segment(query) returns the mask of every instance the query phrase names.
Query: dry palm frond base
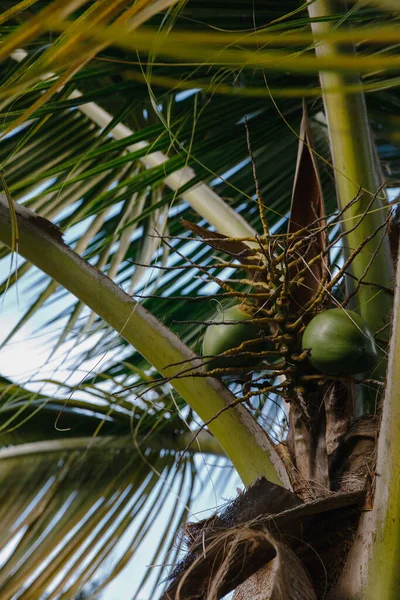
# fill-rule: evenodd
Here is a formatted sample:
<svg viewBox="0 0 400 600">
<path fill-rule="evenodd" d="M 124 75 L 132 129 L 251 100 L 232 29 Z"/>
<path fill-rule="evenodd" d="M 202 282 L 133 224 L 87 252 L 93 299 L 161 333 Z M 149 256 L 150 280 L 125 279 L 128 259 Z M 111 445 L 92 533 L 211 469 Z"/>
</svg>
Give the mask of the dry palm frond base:
<svg viewBox="0 0 400 600">
<path fill-rule="evenodd" d="M 368 507 L 369 493 L 372 488 L 378 423 L 376 418 L 367 416 L 355 421 L 343 439 L 332 459 L 331 469 L 332 479 L 337 491 L 303 503 L 298 494 L 273 484 L 262 478 L 219 512 L 204 521 L 186 524 L 182 534 L 188 550 L 186 556 L 173 572 L 161 600 L 217 600 L 235 589 L 234 600 L 322 600 L 337 580 L 354 537 L 361 512 Z M 310 482 L 298 479 L 298 489 L 306 489 Z"/>
<path fill-rule="evenodd" d="M 288 600 L 312 600 L 323 597 L 339 572 L 356 527 L 365 495 L 364 491 L 341 493 L 303 504 L 295 494 L 261 479 L 241 495 L 220 514 L 186 528 L 186 539 L 189 549 L 185 558 L 172 574 L 169 585 L 161 600 L 217 600 L 236 588 L 235 600 Z"/>
</svg>

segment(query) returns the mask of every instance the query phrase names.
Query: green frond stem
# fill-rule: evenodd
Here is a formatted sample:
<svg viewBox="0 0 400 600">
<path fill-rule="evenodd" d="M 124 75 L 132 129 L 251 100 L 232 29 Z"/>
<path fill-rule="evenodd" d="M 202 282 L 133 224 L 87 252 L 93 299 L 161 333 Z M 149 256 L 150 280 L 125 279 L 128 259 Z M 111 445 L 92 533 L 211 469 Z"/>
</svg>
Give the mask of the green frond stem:
<svg viewBox="0 0 400 600">
<path fill-rule="evenodd" d="M 364 98 L 358 78 L 352 77 L 351 83 L 360 85 L 360 93 L 351 95 L 340 91 L 349 83 L 349 77 L 334 71 L 319 72 L 330 139 L 333 164 L 340 208 L 344 208 L 358 193 L 360 189 L 359 200 L 346 211 L 343 223 L 345 230 L 350 232 L 345 239 L 345 244 L 352 251 L 359 247 L 367 237 L 384 224 L 387 216 L 385 192 L 377 193 L 383 184 L 372 140 Z M 348 286 L 354 288 L 355 281 L 372 282 L 371 286 L 363 285 L 358 288 L 356 307 L 373 332 L 378 331 L 387 324 L 391 314 L 392 304 L 392 296 L 384 292 L 383 288 L 392 286 L 394 277 L 393 266 L 390 257 L 388 238 L 381 241 L 381 236 L 374 236 L 352 263 L 351 270 L 355 280 L 348 279 Z M 334 25 L 324 18 L 340 13 L 333 0 L 317 0 L 308 3 L 309 16 L 317 20 L 311 24 L 318 57 L 338 57 L 342 51 L 334 43 L 318 43 L 318 39 L 327 33 Z M 356 409 L 361 414 L 375 411 L 375 399 L 366 397 Z M 375 193 L 377 196 L 375 202 L 358 227 L 354 227 Z M 374 376 L 385 376 L 386 362 L 383 352 L 380 365 L 374 372 Z M 346 52 L 354 52 L 354 48 L 350 49 L 346 44 Z M 326 93 L 326 89 L 334 89 L 339 91 Z M 382 286 L 381 290 L 377 292 L 377 285 Z M 375 254 L 374 260 L 370 263 L 371 256 Z"/>
<path fill-rule="evenodd" d="M 193 368 L 200 367 L 201 361 L 180 339 L 150 313 L 123 291 L 106 276 L 84 260 L 63 243 L 60 233 L 52 224 L 24 207 L 15 205 L 20 234 L 19 253 L 57 281 L 99 315 L 142 354 L 157 370 L 169 379 L 177 391 L 205 422 L 209 421 L 209 428 L 233 463 L 245 485 L 249 485 L 262 475 L 274 483 L 289 486 L 288 478 L 282 462 L 265 432 L 243 405 L 238 405 L 226 411 L 226 407 L 234 403 L 236 397 L 217 379 L 198 377 L 177 377 L 181 370 L 191 364 Z M 10 212 L 6 198 L 0 195 L 0 240 L 10 247 L 12 235 Z M 169 366 L 186 360 L 186 366 Z M 217 418 L 212 419 L 219 411 L 223 411 Z"/>
<path fill-rule="evenodd" d="M 246 221 L 243 217 L 234 210 L 215 192 L 207 184 L 201 183 L 183 193 L 182 197 L 198 214 L 204 218 L 221 233 L 233 237 L 254 237 L 255 231 Z M 105 110 L 92 101 L 78 106 L 79 110 L 100 127 L 107 128 L 114 118 Z M 140 141 L 128 147 L 129 152 L 134 152 L 140 149 L 149 147 L 149 153 L 139 159 L 148 168 L 160 166 L 168 160 L 167 156 L 160 151 L 152 152 L 151 147 L 144 141 Z M 165 177 L 165 183 L 171 190 L 176 191 L 195 177 L 195 173 L 191 167 L 187 166 Z M 132 135 L 133 131 L 122 123 L 118 123 L 109 133 L 118 141 Z M 11 55 L 18 63 L 25 58 L 27 54 L 24 50 L 20 49 Z M 69 99 L 79 98 L 83 95 L 79 90 L 75 90 L 70 94 Z"/>
<path fill-rule="evenodd" d="M 400 427 L 400 270 L 397 270 L 397 288 L 394 304 L 394 319 L 388 369 L 387 384 L 383 405 L 378 444 L 376 470 L 371 474 L 375 485 L 375 492 L 373 509 L 363 513 L 356 537 L 347 560 L 345 568 L 330 600 L 359 600 L 375 600 L 379 598 L 395 599 L 400 597 L 400 439 L 399 431 Z"/>
</svg>

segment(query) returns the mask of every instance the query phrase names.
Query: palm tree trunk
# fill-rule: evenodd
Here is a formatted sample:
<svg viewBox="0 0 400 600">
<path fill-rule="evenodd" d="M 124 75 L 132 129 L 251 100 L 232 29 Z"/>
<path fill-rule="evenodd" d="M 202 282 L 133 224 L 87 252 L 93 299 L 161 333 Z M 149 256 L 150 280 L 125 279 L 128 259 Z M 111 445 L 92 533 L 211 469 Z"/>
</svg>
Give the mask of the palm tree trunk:
<svg viewBox="0 0 400 600">
<path fill-rule="evenodd" d="M 383 405 L 377 453 L 377 461 L 375 471 L 371 474 L 373 486 L 375 490 L 373 509 L 363 513 L 355 540 L 349 554 L 345 568 L 337 585 L 330 595 L 329 600 L 359 600 L 395 599 L 400 598 L 400 433 L 400 270 L 397 270 L 397 286 L 394 304 L 394 319 L 388 369 L 387 384 Z"/>
</svg>

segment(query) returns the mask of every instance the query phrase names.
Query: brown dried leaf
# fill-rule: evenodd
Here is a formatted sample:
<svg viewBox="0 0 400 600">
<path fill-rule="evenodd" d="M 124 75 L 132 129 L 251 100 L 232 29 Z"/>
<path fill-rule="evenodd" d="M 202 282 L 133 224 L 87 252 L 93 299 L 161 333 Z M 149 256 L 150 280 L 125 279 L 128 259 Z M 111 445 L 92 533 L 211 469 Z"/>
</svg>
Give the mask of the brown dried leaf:
<svg viewBox="0 0 400 600">
<path fill-rule="evenodd" d="M 289 420 L 290 425 L 289 429 L 290 435 L 288 441 L 291 445 L 295 458 L 295 464 L 301 478 L 295 486 L 295 491 L 305 500 L 321 497 L 329 493 L 330 487 L 329 466 L 326 445 L 326 429 L 325 412 L 323 404 L 315 413 L 312 421 L 307 417 L 302 409 L 297 403 L 291 402 Z"/>
<path fill-rule="evenodd" d="M 335 454 L 342 442 L 348 431 L 353 411 L 352 400 L 352 391 L 353 383 L 337 381 L 327 383 L 324 392 L 324 401 L 326 417 L 326 447 L 330 462 L 331 464 L 335 459 Z"/>
<path fill-rule="evenodd" d="M 188 229 L 203 239 L 206 244 L 217 250 L 224 252 L 239 261 L 248 272 L 250 278 L 254 281 L 259 280 L 263 280 L 265 277 L 262 271 L 256 271 L 251 268 L 252 265 L 260 265 L 262 261 L 261 257 L 257 257 L 255 250 L 251 248 L 244 242 L 230 238 L 222 234 L 209 230 L 191 222 L 181 219 L 181 224 Z"/>
<path fill-rule="evenodd" d="M 276 540 L 270 533 L 262 533 L 274 547 L 276 552 L 276 558 L 255 573 L 236 589 L 233 600 L 289 600 L 316 600 L 317 597 L 307 574 L 301 562 L 291 548 L 285 544 Z"/>
<path fill-rule="evenodd" d="M 353 422 L 347 434 L 338 450 L 335 458 L 335 462 L 332 467 L 333 476 L 336 480 L 335 487 L 341 491 L 349 492 L 365 489 L 369 482 L 373 479 L 375 472 L 376 450 L 376 444 L 378 436 L 379 421 L 375 416 L 366 415 Z"/>
<path fill-rule="evenodd" d="M 317 164 L 313 151 L 314 147 L 311 128 L 305 105 L 303 103 L 303 115 L 301 123 L 296 169 L 293 187 L 290 215 L 287 234 L 292 235 L 305 229 L 309 231 L 301 233 L 295 239 L 296 243 L 302 237 L 306 238 L 303 247 L 299 248 L 297 254 L 293 259 L 299 258 L 303 259 L 289 270 L 289 279 L 292 280 L 300 270 L 304 269 L 309 261 L 317 256 L 326 249 L 326 234 L 317 230 L 325 225 L 325 211 L 322 191 Z M 293 309 L 297 310 L 309 301 L 319 288 L 322 278 L 327 275 L 327 263 L 322 259 L 312 265 L 305 275 L 302 284 L 294 288 L 291 294 Z M 316 232 L 314 236 L 309 235 L 312 231 Z"/>
<path fill-rule="evenodd" d="M 245 242 L 235 240 L 217 232 L 211 231 L 196 224 L 185 220 L 186 219 L 181 219 L 181 224 L 187 229 L 188 229 L 204 240 L 210 246 L 217 250 L 223 251 L 239 260 L 254 253 Z"/>
</svg>

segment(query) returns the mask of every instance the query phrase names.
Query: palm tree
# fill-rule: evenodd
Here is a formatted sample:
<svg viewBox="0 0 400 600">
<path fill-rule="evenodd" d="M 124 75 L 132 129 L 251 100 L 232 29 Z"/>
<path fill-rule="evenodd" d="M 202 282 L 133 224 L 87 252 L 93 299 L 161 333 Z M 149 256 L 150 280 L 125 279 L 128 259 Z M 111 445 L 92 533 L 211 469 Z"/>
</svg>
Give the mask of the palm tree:
<svg viewBox="0 0 400 600">
<path fill-rule="evenodd" d="M 2 294 L 27 282 L 34 299 L 5 344 L 35 315 L 45 315 L 41 330 L 57 327 L 51 352 L 64 352 L 73 372 L 82 367 L 86 376 L 52 383 L 47 392 L 31 383 L 1 379 L 2 444 L 0 470 L 4 490 L 1 505 L 3 562 L 0 573 L 3 598 L 76 598 L 84 590 L 98 595 L 137 555 L 147 531 L 159 531 L 151 562 L 167 564 L 152 581 L 150 596 L 216 598 L 236 588 L 235 598 L 255 597 L 268 587 L 275 598 L 304 597 L 359 598 L 398 597 L 398 502 L 397 297 L 393 300 L 396 221 L 383 188 L 398 185 L 398 14 L 392 0 L 345 8 L 327 0 L 238 3 L 165 0 L 46 1 L 4 2 L 0 54 L 3 62 L 1 155 L 4 193 L 0 205 L 1 258 L 18 255 L 1 283 Z M 380 355 L 376 366 L 362 376 L 341 366 L 338 373 L 310 365 L 310 348 L 300 348 L 304 329 L 315 315 L 333 306 L 356 310 Z M 220 467 L 226 455 L 248 490 L 223 512 L 197 525 L 185 524 L 188 553 L 167 582 L 164 578 L 181 555 L 174 534 L 184 525 L 199 481 Z M 269 338 L 270 349 L 254 353 L 251 339 L 220 357 L 224 366 L 210 371 L 210 357 L 199 358 L 203 334 L 218 307 L 236 303 L 245 303 L 263 344 Z M 157 515 L 166 502 L 172 507 L 161 531 Z M 149 571 L 132 592 L 138 596 L 150 577 Z M 223 489 L 233 471 L 217 480 Z M 391 328 L 393 337 L 389 363 L 387 345 Z M 88 371 L 88 360 L 100 365 Z"/>
</svg>

